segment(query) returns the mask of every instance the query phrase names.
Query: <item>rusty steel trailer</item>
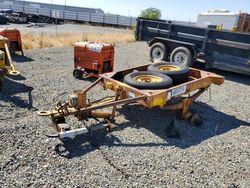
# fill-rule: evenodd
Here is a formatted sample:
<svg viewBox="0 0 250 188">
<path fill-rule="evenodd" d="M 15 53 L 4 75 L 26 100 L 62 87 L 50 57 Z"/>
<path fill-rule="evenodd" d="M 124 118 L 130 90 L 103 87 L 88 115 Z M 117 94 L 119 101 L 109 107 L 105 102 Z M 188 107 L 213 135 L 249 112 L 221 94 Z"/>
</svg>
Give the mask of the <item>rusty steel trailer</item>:
<svg viewBox="0 0 250 188">
<path fill-rule="evenodd" d="M 173 86 L 173 87 L 167 89 L 153 90 L 143 90 L 132 87 L 122 82 L 124 76 L 134 71 L 145 71 L 150 64 L 120 71 L 102 74 L 97 80 L 84 90 L 78 90 L 73 93 L 67 101 L 58 103 L 55 109 L 50 111 L 40 111 L 37 113 L 41 116 L 50 116 L 54 127 L 57 132 L 55 136 L 59 137 L 60 139 L 67 138 L 73 138 L 77 135 L 84 134 L 101 129 L 111 129 L 113 120 L 115 119 L 116 106 L 135 102 L 148 108 L 159 107 L 168 110 L 180 110 L 180 117 L 184 119 L 188 112 L 189 105 L 199 97 L 212 83 L 214 84 L 221 85 L 224 81 L 224 77 L 204 71 L 192 68 L 189 69 L 189 76 L 188 81 L 182 84 Z M 86 120 L 89 118 L 102 118 L 104 123 L 101 125 L 94 125 L 78 129 L 71 129 L 71 125 L 66 124 L 65 116 L 75 116 L 80 121 Z M 114 96 L 101 99 L 91 103 L 87 98 L 88 91 L 98 84 L 101 84 L 104 89 L 113 90 L 115 94 Z M 112 107 L 112 112 L 107 112 L 100 110 L 108 107 Z"/>
</svg>

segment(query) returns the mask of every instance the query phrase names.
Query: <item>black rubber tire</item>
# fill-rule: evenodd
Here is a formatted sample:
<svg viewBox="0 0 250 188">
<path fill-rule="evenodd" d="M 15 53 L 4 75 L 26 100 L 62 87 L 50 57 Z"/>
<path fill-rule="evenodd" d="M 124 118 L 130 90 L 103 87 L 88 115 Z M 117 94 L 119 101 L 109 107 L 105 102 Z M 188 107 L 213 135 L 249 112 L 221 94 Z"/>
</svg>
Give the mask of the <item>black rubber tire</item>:
<svg viewBox="0 0 250 188">
<path fill-rule="evenodd" d="M 110 63 L 108 61 L 106 62 L 104 62 L 103 67 L 103 73 L 111 72 L 109 71 L 111 70 Z"/>
<path fill-rule="evenodd" d="M 3 89 L 3 82 L 4 81 L 0 80 L 0 93 Z"/>
<path fill-rule="evenodd" d="M 168 50 L 164 44 L 159 42 L 158 42 L 154 44 L 153 44 L 150 49 L 150 58 L 152 62 L 156 62 L 163 61 L 167 59 L 169 54 Z M 159 58 L 154 57 L 158 54 L 155 54 L 156 53 L 157 53 L 158 51 L 158 53 Z"/>
<path fill-rule="evenodd" d="M 10 42 L 10 49 L 11 51 L 15 51 L 15 50 L 19 49 L 19 45 L 18 41 L 12 41 L 14 42 Z"/>
<path fill-rule="evenodd" d="M 0 69 L 0 78 L 3 78 L 6 73 L 6 70 L 2 69 Z"/>
<path fill-rule="evenodd" d="M 1 92 L 3 88 L 3 84 L 4 80 L 5 70 L 4 69 L 0 69 L 0 92 Z"/>
<path fill-rule="evenodd" d="M 75 69 L 73 72 L 73 74 L 74 78 L 78 79 L 82 79 L 83 75 L 83 71 L 78 69 Z"/>
<path fill-rule="evenodd" d="M 188 67 L 181 64 L 176 63 L 164 62 L 158 62 L 160 63 L 155 63 L 149 66 L 148 67 L 148 71 L 151 71 L 163 74 L 168 76 L 172 78 L 174 85 L 182 84 L 188 80 L 189 73 L 189 69 Z M 171 65 L 176 66 L 180 68 L 180 70 L 171 71 L 165 70 L 161 70 L 156 67 L 158 67 L 162 65 Z"/>
<path fill-rule="evenodd" d="M 169 77 L 163 74 L 155 72 L 141 71 L 139 72 L 134 72 L 127 74 L 124 78 L 124 83 L 128 84 L 129 85 L 138 89 L 166 89 L 171 87 L 173 83 L 172 79 Z M 158 77 L 162 79 L 160 82 L 144 82 L 138 81 L 134 79 L 136 76 L 140 76 L 141 75 L 150 75 Z"/>
<path fill-rule="evenodd" d="M 189 66 L 188 67 L 192 65 L 193 61 L 193 57 L 192 53 L 188 48 L 184 47 L 179 47 L 175 48 L 172 52 L 170 56 L 170 61 L 174 63 L 179 63 L 185 66 Z M 180 60 L 179 61 L 175 60 L 178 59 L 178 56 Z M 184 57 L 184 60 L 182 60 L 183 58 L 181 57 Z"/>
</svg>

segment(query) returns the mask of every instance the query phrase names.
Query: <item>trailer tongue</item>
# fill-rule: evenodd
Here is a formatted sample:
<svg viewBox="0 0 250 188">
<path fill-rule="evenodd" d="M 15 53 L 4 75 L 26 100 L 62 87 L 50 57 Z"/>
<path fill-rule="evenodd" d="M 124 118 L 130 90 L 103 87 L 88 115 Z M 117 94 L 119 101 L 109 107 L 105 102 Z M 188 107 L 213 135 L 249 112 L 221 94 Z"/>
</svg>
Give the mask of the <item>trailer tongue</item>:
<svg viewBox="0 0 250 188">
<path fill-rule="evenodd" d="M 11 75 L 16 76 L 20 74 L 20 72 L 16 70 L 13 64 L 9 49 L 9 40 L 7 38 L 0 36 L 0 91 L 2 90 L 4 81 L 4 76 L 7 75 Z"/>
<path fill-rule="evenodd" d="M 77 135 L 84 134 L 102 129 L 111 129 L 112 125 L 111 122 L 115 119 L 116 106 L 136 102 L 148 108 L 157 107 L 168 110 L 180 110 L 181 112 L 180 116 L 183 118 L 188 114 L 188 106 L 201 95 L 212 83 L 220 85 L 224 82 L 224 78 L 218 75 L 211 73 L 191 68 L 190 67 L 188 81 L 182 84 L 173 86 L 173 87 L 166 89 L 151 90 L 137 89 L 122 82 L 124 76 L 136 70 L 139 71 L 145 71 L 149 65 L 141 66 L 121 71 L 103 74 L 97 80 L 84 90 L 75 91 L 68 100 L 58 103 L 55 109 L 50 111 L 40 111 L 37 113 L 41 116 L 50 116 L 52 120 L 52 123 L 57 133 L 56 136 L 62 139 L 65 138 L 73 138 Z M 88 91 L 98 84 L 101 84 L 104 89 L 109 89 L 114 91 L 115 95 L 91 102 L 87 98 Z M 80 121 L 87 120 L 91 118 L 102 120 L 102 124 L 85 127 L 78 129 L 72 129 L 72 127 L 66 123 L 66 116 L 75 116 Z M 99 111 L 103 109 L 108 107 L 112 107 L 112 112 Z"/>
</svg>

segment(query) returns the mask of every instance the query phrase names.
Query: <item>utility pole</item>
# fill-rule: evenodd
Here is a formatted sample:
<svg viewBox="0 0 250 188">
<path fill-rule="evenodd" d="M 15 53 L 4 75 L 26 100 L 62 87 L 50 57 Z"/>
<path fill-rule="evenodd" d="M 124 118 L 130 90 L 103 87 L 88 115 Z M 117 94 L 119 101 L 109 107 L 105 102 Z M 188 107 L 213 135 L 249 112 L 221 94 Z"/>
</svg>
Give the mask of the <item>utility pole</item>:
<svg viewBox="0 0 250 188">
<path fill-rule="evenodd" d="M 65 11 L 66 9 L 66 0 L 65 1 Z"/>
</svg>

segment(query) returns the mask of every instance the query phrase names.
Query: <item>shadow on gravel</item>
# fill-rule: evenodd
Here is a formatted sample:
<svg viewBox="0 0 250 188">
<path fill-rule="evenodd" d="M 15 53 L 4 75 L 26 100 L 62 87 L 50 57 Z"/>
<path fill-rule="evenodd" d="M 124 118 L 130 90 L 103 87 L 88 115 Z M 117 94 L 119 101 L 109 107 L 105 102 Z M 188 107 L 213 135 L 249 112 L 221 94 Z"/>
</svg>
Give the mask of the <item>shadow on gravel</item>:
<svg viewBox="0 0 250 188">
<path fill-rule="evenodd" d="M 96 150 L 100 150 L 103 156 L 107 154 L 101 149 L 101 146 L 106 146 L 110 147 L 115 146 L 120 147 L 125 146 L 119 139 L 108 132 L 106 131 L 101 131 L 99 132 L 94 133 L 90 136 L 78 136 L 72 140 L 71 139 L 67 139 L 61 140 L 62 143 L 57 144 L 54 149 L 57 154 L 62 157 L 69 159 L 76 157 L 82 156 L 88 153 Z"/>
<path fill-rule="evenodd" d="M 85 81 L 89 81 L 90 83 L 90 84 L 96 81 L 98 79 L 94 77 L 87 77 L 85 78 L 79 78 L 79 80 Z"/>
<path fill-rule="evenodd" d="M 4 77 L 14 80 L 18 80 L 21 81 L 22 80 L 26 80 L 26 78 L 20 74 L 18 75 L 8 75 Z"/>
<path fill-rule="evenodd" d="M 8 102 L 12 103 L 16 106 L 23 108 L 33 109 L 33 104 L 32 93 L 33 87 L 27 86 L 24 84 L 19 83 L 7 77 L 5 77 L 4 83 L 4 87 L 2 91 L 1 93 L 0 91 L 0 101 Z M 23 99 L 19 96 L 15 96 L 16 94 L 20 94 L 21 93 L 27 93 L 28 97 L 28 101 Z"/>
<path fill-rule="evenodd" d="M 203 121 L 203 125 L 199 127 L 195 126 L 181 120 L 177 120 L 176 128 L 177 128 L 180 134 L 180 139 L 173 139 L 167 138 L 166 133 L 166 128 L 170 121 L 172 117 L 166 112 L 167 117 L 163 117 L 160 109 L 147 109 L 140 110 L 138 106 L 134 106 L 135 109 L 129 110 L 125 108 L 121 108 L 120 111 L 130 122 L 126 126 L 133 124 L 138 125 L 147 129 L 167 142 L 164 144 L 156 144 L 152 143 L 140 145 L 137 146 L 144 146 L 173 145 L 179 147 L 183 149 L 199 144 L 205 140 L 218 135 L 223 134 L 233 129 L 237 128 L 241 126 L 249 126 L 249 123 L 236 118 L 237 117 L 231 116 L 216 110 L 212 107 L 205 103 L 197 102 L 190 106 L 190 111 L 197 113 L 200 115 Z M 168 121 L 165 119 L 170 119 Z"/>
<path fill-rule="evenodd" d="M 86 137 L 78 136 L 75 139 L 71 140 L 72 139 L 62 140 L 62 143 L 57 144 L 55 147 L 55 151 L 59 156 L 64 157 L 70 159 L 76 157 L 82 156 L 86 154 L 95 150 L 96 148 L 89 144 L 88 140 Z"/>
<path fill-rule="evenodd" d="M 137 129 L 143 128 L 148 130 L 162 139 L 162 142 L 150 142 L 130 144 L 123 143 L 116 137 L 104 131 L 95 133 L 91 136 L 91 140 L 85 138 L 79 137 L 73 140 L 66 141 L 56 146 L 55 151 L 61 156 L 68 158 L 80 156 L 100 148 L 100 146 L 115 147 L 140 147 L 175 146 L 183 149 L 200 144 L 202 142 L 212 137 L 225 133 L 241 126 L 250 126 L 248 122 L 243 121 L 234 117 L 218 111 L 212 107 L 204 103 L 197 102 L 192 104 L 190 110 L 200 114 L 203 121 L 203 125 L 199 127 L 195 127 L 181 120 L 177 120 L 176 127 L 180 134 L 180 138 L 176 139 L 167 138 L 167 126 L 173 118 L 167 111 L 159 109 L 152 109 L 144 108 L 138 105 L 125 105 L 121 108 L 117 109 L 120 114 L 124 115 L 128 122 L 118 125 L 112 131 L 121 131 L 128 127 L 139 128 Z"/>
<path fill-rule="evenodd" d="M 15 61 L 17 63 L 21 63 L 35 61 L 33 59 L 28 57 L 24 55 L 24 56 L 17 54 L 12 54 L 12 58 L 14 62 Z"/>
</svg>

